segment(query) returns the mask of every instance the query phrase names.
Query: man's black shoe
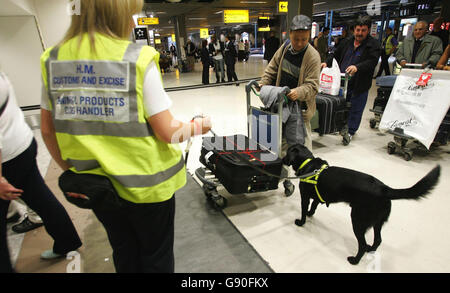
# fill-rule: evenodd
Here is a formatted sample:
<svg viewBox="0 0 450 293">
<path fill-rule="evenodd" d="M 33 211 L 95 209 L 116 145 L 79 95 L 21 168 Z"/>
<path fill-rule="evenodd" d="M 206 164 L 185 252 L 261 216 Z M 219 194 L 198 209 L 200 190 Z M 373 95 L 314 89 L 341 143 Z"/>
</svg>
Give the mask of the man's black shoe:
<svg viewBox="0 0 450 293">
<path fill-rule="evenodd" d="M 24 217 L 26 218 L 20 223 L 13 226 L 12 225 L 12 230 L 17 233 L 24 233 L 32 230 L 37 228 L 44 225 L 42 224 L 44 223 L 34 223 L 29 220 L 28 217 Z"/>
</svg>

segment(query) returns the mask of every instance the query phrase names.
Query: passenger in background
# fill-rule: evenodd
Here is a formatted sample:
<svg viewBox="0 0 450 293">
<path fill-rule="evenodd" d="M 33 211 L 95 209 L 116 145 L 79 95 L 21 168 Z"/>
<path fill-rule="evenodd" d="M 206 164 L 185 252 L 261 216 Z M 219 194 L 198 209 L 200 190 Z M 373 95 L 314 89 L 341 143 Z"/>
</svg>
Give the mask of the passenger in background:
<svg viewBox="0 0 450 293">
<path fill-rule="evenodd" d="M 270 33 L 270 37 L 265 41 L 265 45 L 264 60 L 270 61 L 275 53 L 278 49 L 280 45 L 280 40 L 276 37 L 275 36 L 275 32 L 271 31 Z"/>
<path fill-rule="evenodd" d="M 436 69 L 443 70 L 450 70 L 450 43 L 446 48 L 438 63 L 437 64 Z"/>
<path fill-rule="evenodd" d="M 241 62 L 245 59 L 245 45 L 243 41 L 241 40 L 239 40 L 238 45 L 238 61 Z"/>
<path fill-rule="evenodd" d="M 229 35 L 228 34 L 225 38 L 225 49 L 224 51 L 225 61 L 227 72 L 228 82 L 232 82 L 233 80 L 238 81 L 238 79 L 235 70 L 235 65 L 237 57 L 237 55 L 234 44 Z M 239 83 L 236 83 L 236 86 L 239 86 Z"/>
<path fill-rule="evenodd" d="M 202 39 L 202 46 L 200 55 L 202 64 L 203 65 L 202 76 L 202 84 L 206 85 L 209 84 L 209 75 L 210 59 L 209 52 L 207 46 L 208 46 L 207 41 L 205 38 L 203 41 Z"/>
<path fill-rule="evenodd" d="M 244 44 L 245 46 L 245 55 L 244 62 L 248 61 L 250 54 L 250 44 L 248 40 L 245 40 Z"/>
<path fill-rule="evenodd" d="M 422 64 L 423 69 L 428 64 L 435 66 L 441 57 L 443 50 L 441 40 L 437 37 L 427 34 L 428 28 L 428 23 L 424 21 L 419 21 L 414 27 L 413 36 L 406 38 L 400 46 L 395 56 L 399 64 L 403 67 L 408 63 Z"/>
<path fill-rule="evenodd" d="M 319 38 L 321 38 L 323 34 L 323 32 L 319 32 L 317 36 L 313 39 L 313 45 L 316 50 L 317 50 L 318 46 L 318 42 Z"/>
<path fill-rule="evenodd" d="M 195 58 L 196 47 L 194 43 L 189 39 L 188 38 L 187 43 L 184 48 L 185 48 L 187 63 L 188 70 L 189 72 L 194 70 Z"/>
<path fill-rule="evenodd" d="M 48 187 L 41 175 L 36 162 L 37 150 L 37 143 L 30 128 L 26 123 L 22 112 L 18 106 L 13 88 L 6 75 L 0 72 L 0 159 L 1 163 L 0 172 L 0 273 L 13 273 L 7 242 L 6 219 L 10 202 L 20 198 L 42 218 L 47 232 L 54 240 L 53 248 L 45 251 L 41 254 L 41 259 L 55 259 L 79 248 L 82 244 L 77 232 L 67 212 Z"/>
<path fill-rule="evenodd" d="M 439 17 L 435 19 L 433 23 L 433 31 L 429 34 L 440 38 L 442 43 L 442 47 L 444 50 L 447 46 L 449 41 L 449 31 L 441 28 L 442 25 L 444 21 L 443 17 Z"/>
<path fill-rule="evenodd" d="M 378 77 L 382 75 L 383 71 L 385 72 L 385 75 L 391 75 L 388 60 L 390 57 L 395 51 L 397 47 L 398 43 L 397 39 L 395 37 L 392 32 L 392 30 L 389 26 L 386 30 L 386 35 L 383 39 L 381 51 L 381 62 L 378 73 L 377 73 L 376 77 Z"/>
<path fill-rule="evenodd" d="M 212 58 L 213 58 L 214 64 L 214 68 L 216 75 L 216 83 L 225 82 L 224 60 L 224 43 L 220 41 L 217 40 L 216 35 L 212 35 L 211 37 L 211 41 L 209 45 L 209 53 Z M 220 72 L 220 77 L 219 74 L 219 70 Z"/>
<path fill-rule="evenodd" d="M 334 57 L 339 65 L 342 73 L 348 73 L 351 77 L 348 87 L 347 100 L 351 102 L 351 107 L 348 120 L 348 133 L 344 131 L 343 136 L 343 142 L 345 146 L 351 141 L 353 136 L 359 128 L 364 108 L 366 104 L 369 90 L 372 85 L 372 79 L 376 65 L 378 64 L 380 53 L 380 45 L 378 41 L 369 35 L 369 31 L 372 24 L 372 19 L 368 16 L 360 17 L 355 23 L 354 36 L 350 38 L 345 39 L 337 49 L 328 56 L 327 62 L 322 64 L 322 68 L 326 66 L 331 67 Z"/>
<path fill-rule="evenodd" d="M 317 43 L 317 50 L 319 53 L 321 58 L 321 62 L 326 62 L 326 61 L 328 54 L 329 47 L 328 46 L 328 38 L 330 30 L 328 27 L 324 27 L 323 29 L 322 36 L 318 38 Z"/>
<path fill-rule="evenodd" d="M 347 28 L 343 28 L 342 33 L 341 35 L 336 38 L 335 45 L 334 47 L 337 48 L 341 42 L 347 38 L 348 36 Z"/>
</svg>

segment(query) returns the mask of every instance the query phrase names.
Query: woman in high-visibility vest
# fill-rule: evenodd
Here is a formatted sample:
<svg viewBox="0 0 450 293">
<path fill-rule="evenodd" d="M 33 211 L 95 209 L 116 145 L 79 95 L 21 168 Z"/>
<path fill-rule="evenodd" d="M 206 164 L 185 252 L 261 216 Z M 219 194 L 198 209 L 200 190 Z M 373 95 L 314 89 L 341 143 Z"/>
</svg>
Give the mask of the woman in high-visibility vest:
<svg viewBox="0 0 450 293">
<path fill-rule="evenodd" d="M 163 89 L 159 67 L 159 55 L 154 48 L 135 44 L 128 40 L 134 26 L 133 15 L 142 11 L 144 0 L 80 0 L 80 15 L 72 15 L 72 23 L 64 39 L 56 46 L 45 51 L 41 58 L 42 76 L 45 88 L 42 100 L 41 128 L 43 137 L 51 155 L 63 170 L 104 176 L 108 177 L 125 205 L 121 208 L 108 211 L 94 207 L 93 211 L 105 228 L 112 248 L 116 272 L 174 272 L 174 258 L 173 254 L 175 198 L 173 194 L 187 182 L 183 156 L 177 144 L 192 136 L 207 133 L 211 127 L 209 118 L 198 118 L 190 123 L 183 123 L 173 118 L 170 109 L 172 102 Z M 83 198 L 84 194 L 67 194 Z"/>
</svg>

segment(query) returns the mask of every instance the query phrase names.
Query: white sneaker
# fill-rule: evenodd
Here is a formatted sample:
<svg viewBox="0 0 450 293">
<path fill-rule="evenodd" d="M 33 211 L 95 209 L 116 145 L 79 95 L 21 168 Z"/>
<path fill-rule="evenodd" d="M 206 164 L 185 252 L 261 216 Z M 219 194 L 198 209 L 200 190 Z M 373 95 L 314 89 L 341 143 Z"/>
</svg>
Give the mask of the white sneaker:
<svg viewBox="0 0 450 293">
<path fill-rule="evenodd" d="M 44 251 L 41 255 L 40 254 L 41 259 L 50 260 L 54 259 L 63 258 L 65 257 L 65 254 L 60 254 L 54 253 L 52 249 Z"/>
</svg>

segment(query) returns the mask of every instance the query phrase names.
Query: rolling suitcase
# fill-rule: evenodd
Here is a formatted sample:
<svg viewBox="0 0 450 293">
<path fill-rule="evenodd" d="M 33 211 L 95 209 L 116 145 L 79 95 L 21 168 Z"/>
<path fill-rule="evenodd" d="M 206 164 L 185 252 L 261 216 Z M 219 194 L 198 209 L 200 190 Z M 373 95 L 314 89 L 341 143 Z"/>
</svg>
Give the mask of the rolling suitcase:
<svg viewBox="0 0 450 293">
<path fill-rule="evenodd" d="M 234 136 L 212 137 L 203 137 L 200 162 L 210 170 L 223 185 L 230 194 L 238 194 L 273 190 L 278 188 L 279 178 L 270 176 L 262 173 L 249 166 L 249 164 L 275 175 L 280 176 L 282 168 L 282 161 L 276 154 L 271 152 L 246 136 L 242 135 L 232 135 Z"/>
<path fill-rule="evenodd" d="M 316 97 L 316 106 L 319 113 L 319 128 L 315 130 L 321 135 L 333 133 L 338 132 L 343 129 L 347 122 L 348 114 L 348 110 L 346 106 L 346 99 L 341 96 L 333 96 L 325 94 L 318 94 Z"/>
</svg>

